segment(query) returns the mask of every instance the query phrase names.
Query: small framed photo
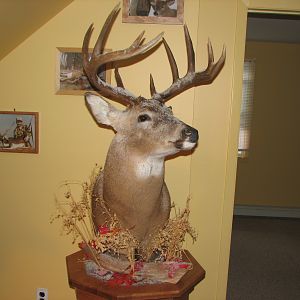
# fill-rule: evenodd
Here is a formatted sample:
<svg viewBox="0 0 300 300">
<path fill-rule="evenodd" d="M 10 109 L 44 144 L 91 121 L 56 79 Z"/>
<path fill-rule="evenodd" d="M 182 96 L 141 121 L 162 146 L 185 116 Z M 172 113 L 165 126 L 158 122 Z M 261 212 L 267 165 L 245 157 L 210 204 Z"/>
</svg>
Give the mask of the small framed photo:
<svg viewBox="0 0 300 300">
<path fill-rule="evenodd" d="M 37 112 L 30 112 L 0 111 L 0 152 L 28 153 L 38 153 L 39 149 L 39 130 L 38 123 L 39 116 Z"/>
<path fill-rule="evenodd" d="M 184 0 L 123 0 L 123 15 L 122 13 L 123 22 L 134 23 L 146 23 L 169 24 L 183 24 L 184 19 L 183 15 L 184 7 Z"/>
<path fill-rule="evenodd" d="M 56 71 L 56 94 L 65 95 L 82 95 L 88 91 L 94 91 L 84 73 L 83 68 L 81 48 L 57 48 L 58 52 L 57 54 Z M 100 68 L 98 76 L 103 80 L 110 83 L 111 70 L 104 67 Z M 105 50 L 106 53 L 112 50 Z M 92 53 L 92 48 L 89 52 Z"/>
</svg>

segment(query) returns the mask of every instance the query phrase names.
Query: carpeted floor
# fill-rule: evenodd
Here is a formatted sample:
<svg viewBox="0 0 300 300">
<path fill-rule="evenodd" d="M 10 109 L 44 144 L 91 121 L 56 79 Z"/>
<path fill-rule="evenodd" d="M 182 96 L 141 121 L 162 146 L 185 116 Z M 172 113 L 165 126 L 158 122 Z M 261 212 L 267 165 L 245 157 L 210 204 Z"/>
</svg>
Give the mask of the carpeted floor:
<svg viewBox="0 0 300 300">
<path fill-rule="evenodd" d="M 231 250 L 228 283 L 227 296 L 227 300 L 300 300 L 300 219 L 285 219 L 254 217 L 238 217 L 234 217 L 233 225 Z"/>
</svg>

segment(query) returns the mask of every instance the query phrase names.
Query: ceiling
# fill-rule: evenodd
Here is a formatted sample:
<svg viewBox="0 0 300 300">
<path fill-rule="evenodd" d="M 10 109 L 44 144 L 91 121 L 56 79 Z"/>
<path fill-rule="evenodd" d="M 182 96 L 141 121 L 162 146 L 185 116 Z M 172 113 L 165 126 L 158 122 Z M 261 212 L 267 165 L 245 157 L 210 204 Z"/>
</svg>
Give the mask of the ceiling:
<svg viewBox="0 0 300 300">
<path fill-rule="evenodd" d="M 74 0 L 0 0 L 0 60 L 21 43 L 33 33 L 57 14 Z"/>
<path fill-rule="evenodd" d="M 67 6 L 75 0 L 0 0 L 0 60 L 32 34 Z M 247 34 L 247 40 L 265 41 L 272 42 L 285 42 L 300 43 L 300 20 L 299 16 L 293 16 L 279 15 L 250 13 L 248 17 Z"/>
<path fill-rule="evenodd" d="M 251 13 L 248 15 L 247 30 L 247 40 L 257 41 L 272 42 L 298 43 L 300 43 L 300 15 L 282 15 L 278 14 L 276 15 L 273 14 Z"/>
</svg>

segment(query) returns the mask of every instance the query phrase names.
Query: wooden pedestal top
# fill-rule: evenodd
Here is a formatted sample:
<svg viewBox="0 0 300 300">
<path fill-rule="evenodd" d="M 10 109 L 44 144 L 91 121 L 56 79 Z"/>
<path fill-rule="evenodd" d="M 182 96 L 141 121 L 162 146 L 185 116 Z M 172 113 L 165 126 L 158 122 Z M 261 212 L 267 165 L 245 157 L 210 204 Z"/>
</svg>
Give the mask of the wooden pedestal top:
<svg viewBox="0 0 300 300">
<path fill-rule="evenodd" d="M 187 259 L 187 261 L 191 261 L 193 265 L 193 269 L 188 271 L 177 284 L 166 283 L 149 285 L 135 286 L 112 286 L 100 280 L 86 274 L 84 263 L 82 261 L 85 255 L 82 250 L 66 257 L 69 284 L 71 288 L 74 288 L 78 294 L 91 295 L 81 299 L 108 299 L 115 300 L 120 299 L 124 300 L 133 299 L 188 299 L 188 296 L 199 282 L 205 278 L 205 270 L 198 263 L 188 251 L 185 251 Z"/>
</svg>

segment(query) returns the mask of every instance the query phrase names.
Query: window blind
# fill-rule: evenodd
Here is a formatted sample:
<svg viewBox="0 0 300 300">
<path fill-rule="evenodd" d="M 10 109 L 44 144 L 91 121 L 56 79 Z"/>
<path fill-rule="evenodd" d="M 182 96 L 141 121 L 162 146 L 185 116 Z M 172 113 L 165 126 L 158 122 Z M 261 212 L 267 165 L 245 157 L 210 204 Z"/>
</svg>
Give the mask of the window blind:
<svg viewBox="0 0 300 300">
<path fill-rule="evenodd" d="M 255 67 L 255 59 L 248 59 L 244 61 L 243 80 L 242 102 L 241 106 L 240 123 L 239 139 L 238 154 L 239 157 L 247 157 L 248 155 L 250 143 L 251 121 L 252 120 L 253 100 L 254 89 Z"/>
</svg>

